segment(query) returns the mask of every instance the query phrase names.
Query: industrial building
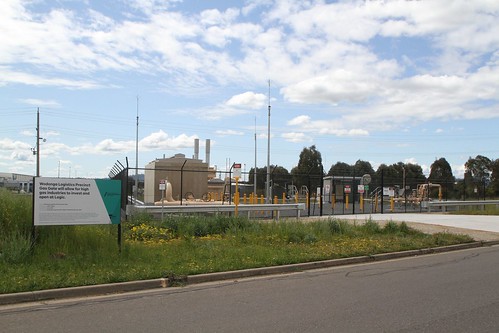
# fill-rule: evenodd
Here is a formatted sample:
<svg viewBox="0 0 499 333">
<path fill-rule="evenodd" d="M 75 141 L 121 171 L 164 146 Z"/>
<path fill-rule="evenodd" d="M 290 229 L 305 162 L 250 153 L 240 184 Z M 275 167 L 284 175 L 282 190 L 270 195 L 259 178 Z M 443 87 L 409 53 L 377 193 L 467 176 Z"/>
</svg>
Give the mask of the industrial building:
<svg viewBox="0 0 499 333">
<path fill-rule="evenodd" d="M 152 204 L 161 200 L 162 196 L 162 192 L 159 185 L 162 181 L 168 182 L 172 188 L 172 196 L 174 200 L 179 201 L 182 199 L 190 198 L 201 199 L 204 194 L 208 193 L 208 180 L 215 178 L 215 170 L 209 166 L 210 160 L 210 139 L 206 140 L 206 157 L 204 162 L 199 158 L 199 139 L 195 139 L 194 148 L 194 157 L 188 158 L 183 154 L 176 154 L 172 157 L 156 159 L 150 162 L 145 166 L 144 177 L 144 204 Z"/>
<path fill-rule="evenodd" d="M 30 193 L 33 189 L 33 176 L 29 175 L 13 173 L 0 173 L 0 187 L 3 187 L 13 191 L 22 192 L 26 192 Z"/>
</svg>

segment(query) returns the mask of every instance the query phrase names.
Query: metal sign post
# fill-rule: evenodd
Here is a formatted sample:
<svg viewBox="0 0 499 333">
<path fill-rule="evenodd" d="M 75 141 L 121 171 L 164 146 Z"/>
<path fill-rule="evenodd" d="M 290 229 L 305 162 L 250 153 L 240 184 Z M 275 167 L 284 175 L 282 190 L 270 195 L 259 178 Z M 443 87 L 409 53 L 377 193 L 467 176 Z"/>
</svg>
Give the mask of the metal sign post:
<svg viewBox="0 0 499 333">
<path fill-rule="evenodd" d="M 161 213 L 161 220 L 163 223 L 164 209 L 164 195 L 166 188 L 166 184 L 164 179 L 161 179 L 159 185 L 159 189 L 161 192 L 161 208 L 162 206 Z"/>
<path fill-rule="evenodd" d="M 238 214 L 239 196 L 238 182 L 241 176 L 241 164 L 239 163 L 233 165 L 234 172 L 235 184 L 235 185 L 234 204 L 235 202 L 235 215 L 237 218 Z"/>
</svg>

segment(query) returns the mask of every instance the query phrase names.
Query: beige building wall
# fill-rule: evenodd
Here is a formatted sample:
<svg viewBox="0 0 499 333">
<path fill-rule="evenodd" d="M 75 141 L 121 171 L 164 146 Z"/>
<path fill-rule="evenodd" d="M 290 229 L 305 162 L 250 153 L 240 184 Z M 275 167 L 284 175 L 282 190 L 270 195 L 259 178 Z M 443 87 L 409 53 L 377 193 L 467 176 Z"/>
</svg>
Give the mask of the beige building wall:
<svg viewBox="0 0 499 333">
<path fill-rule="evenodd" d="M 208 193 L 208 164 L 198 159 L 193 159 L 187 158 L 182 154 L 178 154 L 169 158 L 157 159 L 151 162 L 146 165 L 144 185 L 144 200 L 147 205 L 161 200 L 161 193 L 159 186 L 161 180 L 168 180 L 172 187 L 172 195 L 174 200 L 180 201 L 180 198 L 185 199 L 186 193 L 191 192 L 195 199 L 201 199 L 203 194 Z M 183 167 L 183 172 L 180 171 Z"/>
</svg>

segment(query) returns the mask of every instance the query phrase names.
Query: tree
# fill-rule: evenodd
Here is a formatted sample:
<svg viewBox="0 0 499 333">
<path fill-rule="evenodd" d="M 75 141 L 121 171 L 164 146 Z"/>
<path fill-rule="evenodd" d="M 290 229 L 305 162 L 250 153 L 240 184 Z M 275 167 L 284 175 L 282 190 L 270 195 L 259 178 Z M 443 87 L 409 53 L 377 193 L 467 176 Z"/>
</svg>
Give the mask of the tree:
<svg viewBox="0 0 499 333">
<path fill-rule="evenodd" d="M 270 175 L 271 180 L 272 192 L 273 196 L 278 196 L 276 197 L 281 198 L 283 193 L 286 193 L 286 186 L 291 182 L 291 178 L 288 170 L 281 166 L 271 166 L 270 171 L 271 169 L 271 177 Z"/>
<path fill-rule="evenodd" d="M 277 183 L 280 187 L 284 187 L 288 183 L 289 183 L 291 178 L 288 170 L 281 166 L 272 165 L 270 166 L 271 180 L 275 190 L 276 185 Z M 263 194 L 265 187 L 267 168 L 265 167 L 260 168 L 256 167 L 257 175 L 257 190 L 258 194 Z M 250 184 L 254 182 L 254 168 L 250 168 L 248 181 Z M 275 195 L 280 195 L 280 192 L 273 191 Z"/>
<path fill-rule="evenodd" d="M 357 160 L 357 161 L 353 167 L 353 170 L 354 176 L 361 176 L 365 174 L 374 175 L 374 170 L 371 165 L 368 161 Z"/>
<path fill-rule="evenodd" d="M 469 158 L 465 165 L 466 172 L 470 173 L 474 180 L 479 181 L 488 180 L 490 179 L 492 162 L 489 158 L 478 154 L 475 158 Z"/>
<path fill-rule="evenodd" d="M 499 195 L 499 159 L 497 159 L 492 162 L 491 167 L 492 174 L 491 179 L 491 196 L 496 197 Z"/>
<path fill-rule="evenodd" d="M 291 173 L 296 186 L 299 188 L 303 185 L 306 185 L 309 189 L 317 187 L 321 185 L 322 181 L 323 173 L 323 169 L 321 153 L 317 150 L 315 145 L 313 145 L 308 148 L 303 148 L 302 152 L 300 153 L 298 165 L 292 169 Z"/>
<path fill-rule="evenodd" d="M 261 190 L 265 189 L 265 186 L 267 169 L 266 167 L 260 168 L 256 167 L 257 175 L 257 183 L 256 181 L 257 188 L 257 192 L 261 191 Z M 251 168 L 249 172 L 248 182 L 252 184 L 254 184 L 254 168 Z"/>
<path fill-rule="evenodd" d="M 332 165 L 327 174 L 329 176 L 350 176 L 352 173 L 352 166 L 346 163 L 338 161 L 336 164 Z"/>
<path fill-rule="evenodd" d="M 465 184 L 471 184 L 474 191 L 475 190 L 479 198 L 481 194 L 485 199 L 485 190 L 490 181 L 492 166 L 492 161 L 488 158 L 482 155 L 478 155 L 474 158 L 469 158 L 465 165 Z M 469 186 L 466 187 L 469 188 Z"/>
<path fill-rule="evenodd" d="M 413 189 L 417 187 L 417 184 L 426 183 L 426 178 L 423 173 L 422 167 L 416 164 L 399 162 L 388 166 L 385 164 L 381 164 L 376 171 L 375 184 L 380 187 L 381 183 L 381 173 L 383 169 L 384 186 L 393 186 L 397 185 L 402 188 L 404 185 L 408 186 Z"/>
<path fill-rule="evenodd" d="M 441 158 L 432 163 L 430 170 L 430 174 L 428 180 L 433 183 L 440 184 L 445 193 L 449 193 L 453 192 L 455 179 L 453 175 L 451 167 L 445 158 Z M 431 196 L 435 196 L 434 192 Z"/>
</svg>

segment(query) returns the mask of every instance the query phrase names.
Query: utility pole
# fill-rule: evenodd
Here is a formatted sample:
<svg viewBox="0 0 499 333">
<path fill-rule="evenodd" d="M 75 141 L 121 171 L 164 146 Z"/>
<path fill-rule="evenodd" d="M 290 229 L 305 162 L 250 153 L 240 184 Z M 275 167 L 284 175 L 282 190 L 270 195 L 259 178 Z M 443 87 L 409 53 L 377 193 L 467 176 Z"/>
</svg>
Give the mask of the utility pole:
<svg viewBox="0 0 499 333">
<path fill-rule="evenodd" d="M 39 177 L 40 175 L 40 121 L 39 108 L 37 108 L 37 125 L 36 129 L 37 133 L 36 148 L 36 173 L 36 177 Z"/>
<path fill-rule="evenodd" d="M 266 200 L 269 205 L 272 201 L 270 190 L 270 123 L 271 112 L 270 97 L 270 79 L 268 82 L 268 136 L 268 144 L 267 161 L 266 182 Z"/>
</svg>

